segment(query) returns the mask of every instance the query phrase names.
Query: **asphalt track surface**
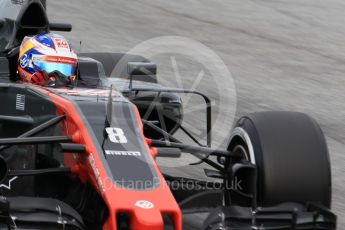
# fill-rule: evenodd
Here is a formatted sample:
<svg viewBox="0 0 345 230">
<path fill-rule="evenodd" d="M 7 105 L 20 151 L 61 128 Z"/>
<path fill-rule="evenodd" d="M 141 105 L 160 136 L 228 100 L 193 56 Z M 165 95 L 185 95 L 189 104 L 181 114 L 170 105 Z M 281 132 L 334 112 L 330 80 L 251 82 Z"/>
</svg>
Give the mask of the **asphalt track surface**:
<svg viewBox="0 0 345 230">
<path fill-rule="evenodd" d="M 344 14 L 345 2 L 338 0 L 301 0 L 219 0 L 215 1 L 201 0 L 151 1 L 137 0 L 126 1 L 105 0 L 101 1 L 89 0 L 50 0 L 48 4 L 49 18 L 55 21 L 69 22 L 73 24 L 73 32 L 65 35 L 73 42 L 75 48 L 79 49 L 79 41 L 82 40 L 82 51 L 126 52 L 139 43 L 155 37 L 170 35 L 187 37 L 201 42 L 219 55 L 232 73 L 236 85 L 237 99 L 236 116 L 250 112 L 272 110 L 291 110 L 304 112 L 315 118 L 321 126 L 327 138 L 332 162 L 333 190 L 333 210 L 338 214 L 338 229 L 345 229 L 345 168 L 345 102 L 344 98 L 345 84 L 345 18 Z M 198 88 L 211 95 L 219 93 L 212 90 L 208 81 L 202 82 Z M 198 174 L 202 170 L 183 167 L 174 170 L 185 174 Z M 197 229 L 196 224 L 186 218 L 185 229 Z M 220 130 L 217 134 L 226 136 L 230 130 Z M 187 66 L 186 71 L 190 71 L 187 64 L 181 64 Z M 159 79 L 167 77 L 160 74 Z"/>
</svg>

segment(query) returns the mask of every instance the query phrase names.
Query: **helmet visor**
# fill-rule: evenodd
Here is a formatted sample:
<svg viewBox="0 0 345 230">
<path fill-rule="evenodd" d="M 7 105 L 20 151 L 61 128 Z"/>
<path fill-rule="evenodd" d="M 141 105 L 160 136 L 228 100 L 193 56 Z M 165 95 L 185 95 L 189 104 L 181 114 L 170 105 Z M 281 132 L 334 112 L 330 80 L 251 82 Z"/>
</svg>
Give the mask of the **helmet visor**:
<svg viewBox="0 0 345 230">
<path fill-rule="evenodd" d="M 58 71 L 60 72 L 66 76 L 75 76 L 76 74 L 77 60 L 73 58 L 60 57 L 56 56 L 33 55 L 32 62 L 32 64 L 40 70 L 44 70 L 48 73 L 50 73 L 54 71 Z"/>
</svg>

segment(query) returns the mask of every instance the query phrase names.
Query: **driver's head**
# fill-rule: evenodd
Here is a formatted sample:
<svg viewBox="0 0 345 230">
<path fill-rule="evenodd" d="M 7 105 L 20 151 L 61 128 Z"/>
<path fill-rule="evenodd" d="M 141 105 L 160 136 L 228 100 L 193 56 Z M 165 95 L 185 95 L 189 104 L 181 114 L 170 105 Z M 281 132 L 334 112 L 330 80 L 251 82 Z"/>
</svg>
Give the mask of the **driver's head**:
<svg viewBox="0 0 345 230">
<path fill-rule="evenodd" d="M 22 81 L 40 85 L 44 85 L 56 87 L 61 86 L 65 86 L 69 84 L 72 84 L 76 77 L 77 67 L 77 56 L 71 48 L 69 42 L 62 36 L 57 34 L 50 33 L 46 34 L 41 34 L 31 37 L 26 37 L 21 44 L 18 63 L 18 72 Z"/>
</svg>

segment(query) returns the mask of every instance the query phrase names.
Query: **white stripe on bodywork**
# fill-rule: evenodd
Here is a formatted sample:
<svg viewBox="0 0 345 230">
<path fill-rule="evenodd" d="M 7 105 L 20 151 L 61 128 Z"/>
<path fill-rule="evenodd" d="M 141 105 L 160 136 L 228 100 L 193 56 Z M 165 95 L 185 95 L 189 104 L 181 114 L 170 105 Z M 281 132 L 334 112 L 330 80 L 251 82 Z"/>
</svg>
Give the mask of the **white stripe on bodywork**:
<svg viewBox="0 0 345 230">
<path fill-rule="evenodd" d="M 16 177 L 11 178 L 8 183 L 8 185 L 4 184 L 1 184 L 0 187 L 1 189 L 3 187 L 9 190 L 11 190 L 11 183 L 18 178 L 18 176 L 14 176 Z"/>
</svg>

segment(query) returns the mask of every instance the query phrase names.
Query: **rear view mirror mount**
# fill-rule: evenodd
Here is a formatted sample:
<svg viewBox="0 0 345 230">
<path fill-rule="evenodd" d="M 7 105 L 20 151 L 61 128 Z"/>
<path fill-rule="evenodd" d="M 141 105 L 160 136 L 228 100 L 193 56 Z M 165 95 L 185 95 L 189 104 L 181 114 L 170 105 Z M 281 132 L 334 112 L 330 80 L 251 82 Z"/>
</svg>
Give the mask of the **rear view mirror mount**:
<svg viewBox="0 0 345 230">
<path fill-rule="evenodd" d="M 133 78 L 136 76 L 144 75 L 147 76 L 152 76 L 156 75 L 157 71 L 157 66 L 155 63 L 147 62 L 128 62 L 127 67 L 127 72 L 130 78 L 129 87 L 130 92 L 132 90 Z"/>
</svg>

